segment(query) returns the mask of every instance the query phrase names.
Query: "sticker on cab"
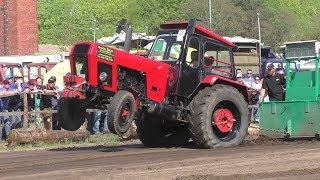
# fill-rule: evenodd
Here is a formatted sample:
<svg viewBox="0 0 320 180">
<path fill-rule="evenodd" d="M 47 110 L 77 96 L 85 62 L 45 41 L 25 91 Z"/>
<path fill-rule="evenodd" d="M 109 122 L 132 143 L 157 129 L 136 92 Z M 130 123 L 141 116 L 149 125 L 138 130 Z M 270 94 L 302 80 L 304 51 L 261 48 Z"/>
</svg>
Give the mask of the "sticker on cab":
<svg viewBox="0 0 320 180">
<path fill-rule="evenodd" d="M 186 30 L 179 30 L 178 33 L 177 37 L 177 41 L 183 41 L 184 35 L 185 37 Z"/>
</svg>

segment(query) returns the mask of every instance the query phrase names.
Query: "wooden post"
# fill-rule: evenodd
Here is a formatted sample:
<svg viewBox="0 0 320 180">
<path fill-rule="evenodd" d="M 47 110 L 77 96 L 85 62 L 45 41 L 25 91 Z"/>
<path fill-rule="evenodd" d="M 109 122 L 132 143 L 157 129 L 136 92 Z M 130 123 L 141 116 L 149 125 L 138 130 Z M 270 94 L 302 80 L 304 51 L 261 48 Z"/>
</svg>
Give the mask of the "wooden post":
<svg viewBox="0 0 320 180">
<path fill-rule="evenodd" d="M 23 92 L 23 122 L 24 120 L 23 124 L 23 128 L 27 128 L 29 123 L 28 108 L 28 104 L 27 93 L 25 92 Z"/>
</svg>

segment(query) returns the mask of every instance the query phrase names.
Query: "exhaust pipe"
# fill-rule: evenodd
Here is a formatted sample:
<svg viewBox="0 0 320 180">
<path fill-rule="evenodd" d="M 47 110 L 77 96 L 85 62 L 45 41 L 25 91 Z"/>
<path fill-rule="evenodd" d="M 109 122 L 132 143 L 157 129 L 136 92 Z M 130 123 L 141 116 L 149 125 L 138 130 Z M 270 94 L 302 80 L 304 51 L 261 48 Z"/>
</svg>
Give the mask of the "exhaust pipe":
<svg viewBox="0 0 320 180">
<path fill-rule="evenodd" d="M 168 104 L 162 104 L 155 102 L 151 101 L 153 102 L 150 102 L 148 107 L 147 110 L 148 113 L 161 116 L 168 120 L 176 121 L 178 117 L 178 112 L 176 108 L 175 107 Z"/>
<path fill-rule="evenodd" d="M 124 49 L 126 52 L 130 52 L 131 47 L 132 33 L 133 30 L 131 25 L 128 25 L 128 28 L 126 34 L 124 46 Z"/>
</svg>

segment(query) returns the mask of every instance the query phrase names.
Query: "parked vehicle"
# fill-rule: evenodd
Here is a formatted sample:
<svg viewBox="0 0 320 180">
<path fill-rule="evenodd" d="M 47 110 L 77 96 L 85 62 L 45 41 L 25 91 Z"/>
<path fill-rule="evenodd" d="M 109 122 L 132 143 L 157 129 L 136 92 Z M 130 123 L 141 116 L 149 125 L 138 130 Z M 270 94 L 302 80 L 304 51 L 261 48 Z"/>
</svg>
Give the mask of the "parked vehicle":
<svg viewBox="0 0 320 180">
<path fill-rule="evenodd" d="M 56 65 L 59 63 L 55 62 L 43 62 L 41 63 L 30 63 L 26 65 L 28 72 L 28 80 L 34 80 L 38 77 L 42 77 L 42 79 L 44 75 Z"/>
<path fill-rule="evenodd" d="M 319 120 L 320 112 L 319 108 L 320 100 L 319 101 L 320 93 L 319 89 L 320 85 L 319 63 L 320 45 L 320 41 L 301 41 L 295 42 L 285 43 L 286 52 L 285 59 L 288 67 L 290 62 L 301 61 L 307 61 L 314 60 L 315 65 L 313 70 L 307 69 L 301 69 L 297 71 L 286 68 L 286 80 L 285 101 L 280 101 L 264 102 L 259 109 L 260 111 L 260 131 L 262 135 L 268 136 L 274 138 L 291 138 L 314 137 L 319 138 L 320 131 L 319 126 Z"/>
<path fill-rule="evenodd" d="M 12 63 L 6 62 L 8 63 L 1 63 L 0 66 L 0 82 L 2 82 L 5 78 L 6 80 L 6 76 L 17 77 L 22 77 L 23 75 L 23 71 L 22 66 L 18 63 Z"/>
</svg>

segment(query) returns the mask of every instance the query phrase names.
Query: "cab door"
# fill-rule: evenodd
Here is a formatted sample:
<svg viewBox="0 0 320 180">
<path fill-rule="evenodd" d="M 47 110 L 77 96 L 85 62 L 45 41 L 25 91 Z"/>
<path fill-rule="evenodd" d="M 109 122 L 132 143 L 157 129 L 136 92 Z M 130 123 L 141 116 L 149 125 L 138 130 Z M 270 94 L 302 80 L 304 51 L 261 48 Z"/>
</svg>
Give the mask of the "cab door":
<svg viewBox="0 0 320 180">
<path fill-rule="evenodd" d="M 200 82 L 200 73 L 202 58 L 202 52 L 201 47 L 200 40 L 198 37 L 192 36 L 189 40 L 185 55 L 181 62 L 180 69 L 178 85 L 177 94 L 181 96 L 187 97 L 193 93 L 193 92 L 199 84 Z M 192 57 L 192 54 L 196 54 L 197 51 L 197 57 Z"/>
</svg>

